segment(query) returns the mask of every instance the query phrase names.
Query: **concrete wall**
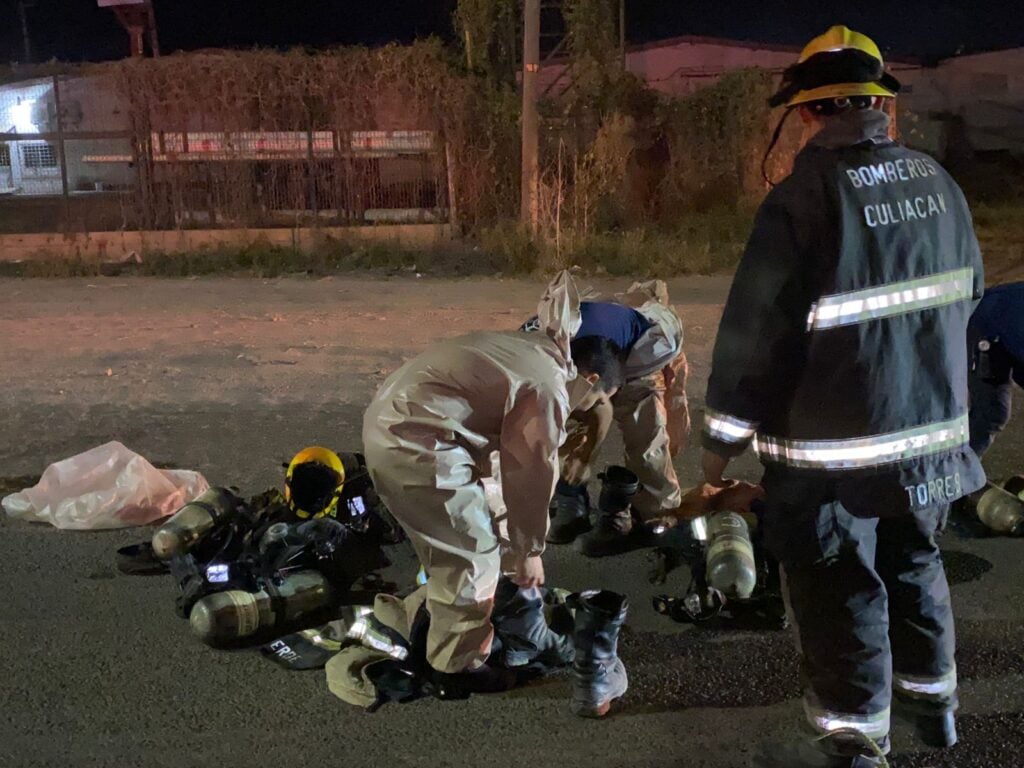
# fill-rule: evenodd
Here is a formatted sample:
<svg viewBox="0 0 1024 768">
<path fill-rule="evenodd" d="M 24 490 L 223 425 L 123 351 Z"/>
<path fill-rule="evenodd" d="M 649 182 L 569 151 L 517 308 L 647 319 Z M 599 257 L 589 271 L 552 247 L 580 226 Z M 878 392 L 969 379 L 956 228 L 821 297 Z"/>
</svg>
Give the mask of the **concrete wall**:
<svg viewBox="0 0 1024 768">
<path fill-rule="evenodd" d="M 118 262 L 131 258 L 134 253 L 143 258 L 157 254 L 209 250 L 225 247 L 239 247 L 259 243 L 309 250 L 328 238 L 348 242 L 376 242 L 393 243 L 411 249 L 430 248 L 450 240 L 454 234 L 451 226 L 444 224 L 417 224 L 364 227 L 307 229 L 205 230 L 97 232 L 68 234 L 16 234 L 0 235 L 0 261 L 17 261 L 77 258 L 87 260 Z"/>
<path fill-rule="evenodd" d="M 900 99 L 901 106 L 911 114 L 910 137 L 928 137 L 920 146 L 928 150 L 944 153 L 950 140 L 967 143 L 959 150 L 1006 151 L 1016 154 L 1024 154 L 1024 48 L 946 59 L 936 67 L 918 69 L 900 76 L 910 88 Z M 903 126 L 906 135 L 908 126 Z"/>
<path fill-rule="evenodd" d="M 966 139 L 974 150 L 1005 150 L 1024 154 L 1024 48 L 947 59 L 934 68 L 898 59 L 888 61 L 888 67 L 908 88 L 899 100 L 907 122 L 901 125 L 905 139 L 918 147 L 940 154 L 945 150 L 951 119 L 962 120 Z M 670 96 L 685 96 L 713 83 L 726 72 L 755 67 L 779 73 L 797 59 L 798 49 L 732 41 L 696 38 L 674 38 L 628 49 L 626 57 L 627 69 L 655 89 Z M 570 86 L 570 78 L 564 63 L 555 62 L 541 70 L 541 86 L 552 96 L 559 96 Z"/>
<path fill-rule="evenodd" d="M 682 40 L 662 46 L 647 46 L 627 51 L 627 69 L 655 89 L 672 96 L 683 96 L 694 92 L 718 79 L 723 73 L 748 68 L 757 67 L 780 72 L 795 61 L 797 54 L 794 50 L 767 47 L 726 45 L 709 42 L 694 42 Z"/>
</svg>

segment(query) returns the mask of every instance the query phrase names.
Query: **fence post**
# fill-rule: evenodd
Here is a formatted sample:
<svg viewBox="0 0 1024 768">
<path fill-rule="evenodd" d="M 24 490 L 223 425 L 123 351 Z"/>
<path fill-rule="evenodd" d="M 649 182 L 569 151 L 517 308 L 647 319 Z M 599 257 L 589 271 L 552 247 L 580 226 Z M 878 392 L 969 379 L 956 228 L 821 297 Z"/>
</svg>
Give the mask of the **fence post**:
<svg viewBox="0 0 1024 768">
<path fill-rule="evenodd" d="M 62 108 L 60 96 L 59 75 L 55 74 L 53 78 L 53 87 L 56 118 L 56 128 L 58 151 L 58 159 L 60 168 L 63 202 L 63 227 L 66 231 L 70 224 L 70 214 L 68 178 L 63 129 Z"/>
<path fill-rule="evenodd" d="M 449 222 L 454 230 L 458 230 L 460 226 L 458 206 L 457 205 L 456 188 L 454 172 L 453 155 L 451 144 L 446 139 L 445 144 L 445 163 L 446 167 L 447 183 Z"/>
<path fill-rule="evenodd" d="M 538 146 L 539 142 L 539 121 L 537 100 L 539 69 L 540 0 L 525 0 L 524 13 L 523 85 L 522 130 L 521 207 L 521 217 L 532 233 L 536 234 L 539 227 L 539 208 L 538 204 L 539 174 Z"/>
<path fill-rule="evenodd" d="M 314 226 L 318 226 L 319 222 L 319 215 L 316 184 L 316 171 L 314 163 L 315 158 L 314 151 L 314 137 L 312 125 L 312 119 L 310 116 L 307 132 L 307 158 L 308 186 L 309 204 L 312 209 L 314 220 Z"/>
</svg>

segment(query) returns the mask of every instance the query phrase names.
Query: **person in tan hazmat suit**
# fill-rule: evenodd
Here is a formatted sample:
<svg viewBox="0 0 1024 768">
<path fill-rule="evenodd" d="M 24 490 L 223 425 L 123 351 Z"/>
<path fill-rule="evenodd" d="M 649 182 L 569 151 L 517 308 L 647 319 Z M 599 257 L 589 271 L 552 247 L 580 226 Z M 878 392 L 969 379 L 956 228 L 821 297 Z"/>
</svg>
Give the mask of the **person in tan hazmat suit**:
<svg viewBox="0 0 1024 768">
<path fill-rule="evenodd" d="M 578 409 L 572 414 L 569 435 L 562 449 L 563 463 L 552 505 L 553 518 L 546 541 L 556 544 L 570 543 L 584 532 L 578 544 L 583 554 L 593 557 L 615 554 L 644 543 L 644 524 L 678 508 L 683 497 L 672 459 L 686 444 L 691 427 L 685 389 L 688 367 L 682 348 L 683 324 L 670 305 L 666 283 L 659 280 L 633 284 L 626 292 L 606 298 L 585 299 L 581 304 L 581 323 L 573 340 L 577 343 L 606 337 L 623 351 L 626 383 L 614 396 L 605 393 L 588 409 Z M 629 510 L 599 511 L 596 526 L 591 532 L 589 495 L 586 490 L 594 455 L 603 442 L 613 421 L 618 425 L 624 442 L 624 464 L 641 482 Z M 522 330 L 537 330 L 537 318 L 525 323 Z"/>
<path fill-rule="evenodd" d="M 504 572 L 521 588 L 535 588 L 545 581 L 541 559 L 549 521 L 548 507 L 559 472 L 558 450 L 565 437 L 565 422 L 573 408 L 590 408 L 597 399 L 615 393 L 622 380 L 621 357 L 614 345 L 592 346 L 581 359 L 573 359 L 571 340 L 580 323 L 579 293 L 565 271 L 550 284 L 537 310 L 543 333 L 484 332 L 440 342 L 400 368 L 386 380 L 365 413 L 363 433 L 364 449 L 374 487 L 409 537 L 427 573 L 427 609 L 430 615 L 426 654 L 440 681 L 473 693 L 504 690 L 513 683 L 510 674 L 486 665 L 493 637 L 491 617 L 498 581 Z M 501 530 L 487 502 L 482 481 L 499 464 L 505 515 Z"/>
</svg>

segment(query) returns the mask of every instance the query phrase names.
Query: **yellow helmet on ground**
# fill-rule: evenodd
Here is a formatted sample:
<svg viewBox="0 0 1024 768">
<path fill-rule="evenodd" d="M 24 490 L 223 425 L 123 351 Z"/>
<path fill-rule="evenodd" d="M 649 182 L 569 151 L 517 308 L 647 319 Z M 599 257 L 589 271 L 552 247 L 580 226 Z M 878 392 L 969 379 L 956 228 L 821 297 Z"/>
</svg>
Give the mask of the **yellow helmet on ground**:
<svg viewBox="0 0 1024 768">
<path fill-rule="evenodd" d="M 796 63 L 785 71 L 780 89 L 769 102 L 772 107 L 783 105 L 790 107 L 811 102 L 834 99 L 844 99 L 861 96 L 891 98 L 900 90 L 900 83 L 895 77 L 885 71 L 883 58 L 879 48 L 869 37 L 838 24 L 806 45 Z"/>
<path fill-rule="evenodd" d="M 315 519 L 327 516 L 336 516 L 338 500 L 342 492 L 346 478 L 346 469 L 339 455 L 330 449 L 316 446 L 303 449 L 292 460 L 287 469 L 285 483 L 285 498 L 290 510 L 300 519 Z"/>
</svg>

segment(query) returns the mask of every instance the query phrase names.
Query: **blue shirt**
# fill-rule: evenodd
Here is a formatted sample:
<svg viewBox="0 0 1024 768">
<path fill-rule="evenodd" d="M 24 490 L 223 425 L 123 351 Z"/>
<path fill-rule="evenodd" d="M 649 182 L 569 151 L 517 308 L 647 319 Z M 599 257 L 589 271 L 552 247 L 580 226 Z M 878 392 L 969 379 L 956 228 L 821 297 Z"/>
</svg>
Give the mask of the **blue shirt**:
<svg viewBox="0 0 1024 768">
<path fill-rule="evenodd" d="M 987 290 L 971 318 L 972 331 L 979 337 L 991 340 L 998 339 L 1009 354 L 1017 361 L 1024 361 L 1024 281 L 998 286 Z"/>
<path fill-rule="evenodd" d="M 620 304 L 601 302 L 582 302 L 580 308 L 582 323 L 575 338 L 598 336 L 606 338 L 613 342 L 622 350 L 629 351 L 652 325 L 644 316 L 634 309 Z"/>
</svg>

